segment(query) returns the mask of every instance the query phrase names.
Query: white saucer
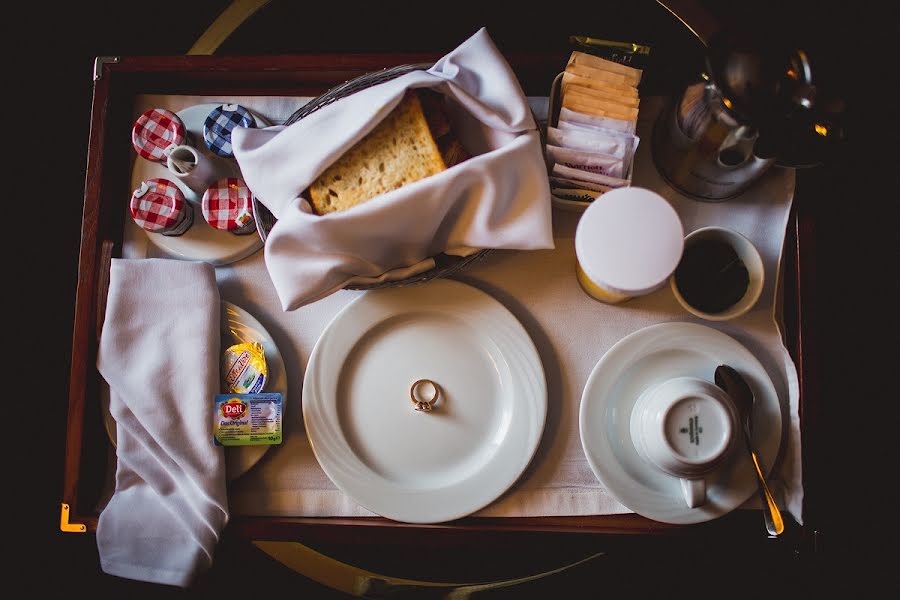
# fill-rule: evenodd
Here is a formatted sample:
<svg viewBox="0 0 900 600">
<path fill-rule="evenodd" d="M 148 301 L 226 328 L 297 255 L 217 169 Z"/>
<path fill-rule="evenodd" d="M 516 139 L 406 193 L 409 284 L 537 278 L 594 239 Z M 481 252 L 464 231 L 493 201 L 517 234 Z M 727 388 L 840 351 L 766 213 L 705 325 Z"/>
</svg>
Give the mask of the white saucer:
<svg viewBox="0 0 900 600">
<path fill-rule="evenodd" d="M 514 484 L 534 456 L 542 434 L 547 408 L 547 393 L 543 368 L 533 342 L 518 320 L 501 303 L 482 291 L 456 281 L 441 279 L 413 286 L 370 291 L 345 307 L 326 328 L 310 357 L 303 388 L 303 415 L 308 436 L 317 460 L 334 483 L 359 504 L 378 514 L 399 521 L 422 523 L 443 522 L 463 517 L 491 503 Z M 442 391 L 431 412 L 417 412 L 409 396 L 413 382 L 426 378 L 438 383 Z"/>
<path fill-rule="evenodd" d="M 677 376 L 695 376 L 712 382 L 715 369 L 720 364 L 730 364 L 746 378 L 757 400 L 754 410 L 754 444 L 766 468 L 771 469 L 779 449 L 782 429 L 780 404 L 774 385 L 760 362 L 741 344 L 726 334 L 706 326 L 692 323 L 663 323 L 640 330 L 620 340 L 598 362 L 587 381 L 580 406 L 580 432 L 583 449 L 593 471 L 602 484 L 619 502 L 635 512 L 656 521 L 678 524 L 698 523 L 719 517 L 742 505 L 756 490 L 756 481 L 751 460 L 740 442 L 728 460 L 707 480 L 707 503 L 692 510 L 685 504 L 679 480 L 657 469 L 638 455 L 630 435 L 630 417 L 635 401 L 648 387 Z"/>
<path fill-rule="evenodd" d="M 169 236 L 147 231 L 137 226 L 130 217 L 130 213 L 126 213 L 126 225 L 146 235 L 152 243 L 173 258 L 203 261 L 218 266 L 235 262 L 252 254 L 264 245 L 258 234 L 236 235 L 213 228 L 204 219 L 201 209 L 202 194 L 197 194 L 169 171 L 165 165 L 138 157 L 135 161 L 131 181 L 131 190 L 136 189 L 142 181 L 153 178 L 163 178 L 174 182 L 184 194 L 186 199 L 194 207 L 194 223 L 182 236 Z M 203 138 L 203 125 L 208 114 L 222 103 L 206 103 L 191 106 L 176 112 L 193 138 L 194 147 L 203 155 L 218 165 L 223 177 L 241 177 L 240 168 L 235 160 L 217 156 L 208 149 Z M 257 127 L 265 127 L 270 124 L 252 111 Z"/>
<path fill-rule="evenodd" d="M 257 341 L 263 345 L 268 369 L 268 380 L 263 391 L 281 392 L 283 411 L 288 410 L 287 379 L 283 359 L 271 336 L 254 317 L 239 307 L 227 301 L 222 301 L 221 324 L 222 349 L 238 343 Z M 226 477 L 228 481 L 233 481 L 251 469 L 269 449 L 270 445 L 254 445 L 225 447 Z M 109 411 L 109 387 L 105 382 L 101 382 L 101 408 L 106 432 L 112 444 L 116 447 L 117 435 L 116 422 Z M 212 417 L 213 398 L 209 398 L 210 416 Z"/>
</svg>

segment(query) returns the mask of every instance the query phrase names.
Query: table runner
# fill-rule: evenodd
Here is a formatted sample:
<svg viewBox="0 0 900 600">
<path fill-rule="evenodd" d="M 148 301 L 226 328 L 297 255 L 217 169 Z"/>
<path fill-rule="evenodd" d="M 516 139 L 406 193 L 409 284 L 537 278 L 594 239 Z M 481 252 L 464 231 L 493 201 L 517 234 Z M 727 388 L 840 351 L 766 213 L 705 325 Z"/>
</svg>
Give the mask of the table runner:
<svg viewBox="0 0 900 600">
<path fill-rule="evenodd" d="M 541 444 L 529 468 L 508 492 L 479 512 L 477 516 L 563 516 L 631 513 L 603 488 L 590 469 L 581 446 L 578 423 L 581 394 L 588 375 L 605 352 L 622 337 L 652 324 L 675 321 L 697 322 L 724 331 L 745 345 L 764 365 L 774 383 L 783 407 L 785 436 L 771 482 L 784 507 L 802 524 L 802 490 L 799 417 L 799 384 L 795 366 L 783 343 L 776 315 L 777 286 L 786 227 L 793 197 L 794 171 L 775 167 L 742 196 L 720 203 L 699 202 L 676 193 L 657 173 L 649 148 L 653 122 L 662 105 L 662 98 L 643 98 L 637 131 L 642 140 L 635 158 L 634 184 L 657 191 L 672 202 L 683 222 L 686 233 L 706 225 L 727 226 L 745 235 L 758 247 L 766 267 L 766 282 L 760 301 L 747 315 L 724 323 L 707 322 L 691 316 L 678 304 L 669 287 L 619 305 L 605 305 L 585 295 L 575 278 L 574 233 L 580 214 L 553 209 L 555 249 L 528 252 L 495 250 L 454 277 L 490 293 L 513 312 L 533 338 L 544 364 L 548 390 L 548 415 Z M 338 311 L 363 292 L 344 290 L 292 312 L 282 312 L 260 250 L 246 259 L 215 269 L 221 296 L 253 314 L 271 334 L 285 361 L 288 385 L 285 413 L 285 442 L 271 449 L 252 470 L 229 486 L 229 501 L 233 515 L 284 516 L 368 516 L 372 514 L 336 488 L 318 465 L 303 429 L 300 396 L 307 361 L 320 334 Z M 249 107 L 274 124 L 283 122 L 308 99 L 273 97 L 233 97 L 141 95 L 134 106 L 135 117 L 153 106 L 177 111 L 196 104 L 227 101 Z M 122 255 L 127 257 L 166 256 L 128 219 Z M 546 117 L 547 97 L 528 98 L 539 120 Z M 759 507 L 755 494 L 744 507 Z"/>
</svg>

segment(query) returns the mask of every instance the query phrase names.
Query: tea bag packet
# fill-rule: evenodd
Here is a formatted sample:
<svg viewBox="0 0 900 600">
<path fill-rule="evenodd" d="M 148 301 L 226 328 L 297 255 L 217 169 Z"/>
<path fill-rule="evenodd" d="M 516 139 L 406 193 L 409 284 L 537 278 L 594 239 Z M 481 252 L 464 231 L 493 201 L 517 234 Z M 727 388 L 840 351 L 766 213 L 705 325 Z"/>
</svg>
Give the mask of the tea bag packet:
<svg viewBox="0 0 900 600">
<path fill-rule="evenodd" d="M 587 67 L 621 75 L 631 86 L 637 87 L 640 83 L 643 70 L 629 66 L 588 53 L 579 51 L 574 51 L 571 55 L 567 66 L 578 65 L 582 65 Z"/>
<path fill-rule="evenodd" d="M 632 120 L 628 120 L 597 113 L 592 113 L 584 112 L 584 107 L 577 103 L 574 109 L 564 105 L 561 109 L 559 118 L 560 122 L 567 122 L 591 128 L 598 129 L 611 130 L 628 134 L 635 134 L 636 130 L 636 119 Z M 601 131 L 598 135 L 604 135 Z"/>
<path fill-rule="evenodd" d="M 551 175 L 555 177 L 559 177 L 568 179 L 572 181 L 592 183 L 612 188 L 626 187 L 630 185 L 630 180 L 605 175 L 568 167 L 558 164 L 554 164 Z"/>
<path fill-rule="evenodd" d="M 627 121 L 637 120 L 638 108 L 624 105 L 613 100 L 591 94 L 589 88 L 580 88 L 576 86 L 570 86 L 563 94 L 563 106 L 575 110 L 582 106 L 580 112 L 619 119 Z"/>
<path fill-rule="evenodd" d="M 556 128 L 550 127 L 547 132 L 547 144 L 587 152 L 604 154 L 623 160 L 623 164 L 629 164 L 639 139 L 635 136 L 611 130 L 604 131 L 602 135 L 597 135 L 595 128 L 561 121 Z"/>
<path fill-rule="evenodd" d="M 630 185 L 633 159 L 639 139 L 635 134 L 640 102 L 638 88 L 643 71 L 599 56 L 575 50 L 571 55 L 560 80 L 559 89 L 560 108 L 556 126 L 548 128 L 546 156 L 551 175 L 551 182 L 563 180 L 576 183 L 577 187 L 550 187 L 554 197 L 563 198 L 555 192 L 564 189 L 565 199 L 588 197 L 582 191 L 600 192 L 584 184 L 591 184 L 611 189 Z"/>
<path fill-rule="evenodd" d="M 547 144 L 546 150 L 548 158 L 553 160 L 555 164 L 609 176 L 620 178 L 624 176 L 622 159 L 607 154 L 590 152 L 561 147 Z"/>
<path fill-rule="evenodd" d="M 554 187 L 554 195 L 559 198 L 565 200 L 583 202 L 591 202 L 608 190 L 598 191 L 594 191 L 585 189 L 561 187 Z"/>
<path fill-rule="evenodd" d="M 568 179 L 570 178 L 550 175 L 551 186 L 554 190 L 558 189 L 575 189 L 596 192 L 595 196 L 610 190 L 612 187 L 599 184 L 587 181 Z"/>
<path fill-rule="evenodd" d="M 561 83 L 562 94 L 576 93 L 598 99 L 602 99 L 624 107 L 637 108 L 640 103 L 636 88 L 629 88 L 634 91 L 625 92 L 619 89 L 614 89 L 603 85 L 603 83 L 574 75 L 570 73 L 564 73 Z"/>
</svg>

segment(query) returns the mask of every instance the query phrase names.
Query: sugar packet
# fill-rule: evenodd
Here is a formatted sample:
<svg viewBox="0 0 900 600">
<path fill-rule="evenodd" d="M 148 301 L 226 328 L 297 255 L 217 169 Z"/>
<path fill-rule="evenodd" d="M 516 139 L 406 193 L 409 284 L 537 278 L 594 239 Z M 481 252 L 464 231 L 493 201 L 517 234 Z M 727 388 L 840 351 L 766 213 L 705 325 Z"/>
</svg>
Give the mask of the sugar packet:
<svg viewBox="0 0 900 600">
<path fill-rule="evenodd" d="M 592 183 L 613 188 L 626 187 L 630 185 L 630 180 L 598 174 L 557 164 L 553 166 L 551 175 L 555 177 L 560 177 L 575 181 Z"/>
<path fill-rule="evenodd" d="M 560 108 L 559 122 L 566 121 L 573 123 L 614 130 L 632 134 L 636 133 L 636 121 L 626 120 L 602 116 L 586 114 L 564 107 Z"/>
<path fill-rule="evenodd" d="M 553 192 L 558 189 L 574 189 L 585 190 L 602 193 L 610 190 L 614 188 L 593 183 L 586 181 L 570 179 L 551 175 L 549 178 L 551 190 Z"/>
<path fill-rule="evenodd" d="M 622 75 L 629 84 L 635 86 L 639 85 L 642 75 L 642 69 L 626 65 L 622 63 L 613 61 L 594 54 L 576 50 L 571 53 L 567 66 L 572 65 L 582 65 L 604 71 L 615 73 Z"/>
<path fill-rule="evenodd" d="M 545 147 L 547 155 L 554 163 L 573 168 L 618 178 L 625 178 L 623 159 L 607 154 L 592 152 L 562 147 L 549 144 Z"/>
<path fill-rule="evenodd" d="M 630 154 L 634 143 L 633 136 L 619 132 L 609 131 L 605 134 L 594 129 L 560 122 L 558 127 L 547 127 L 547 142 L 551 145 L 585 151 L 605 154 L 623 160 Z"/>
<path fill-rule="evenodd" d="M 604 193 L 604 191 L 594 191 L 581 188 L 572 188 L 558 187 L 551 190 L 553 196 L 559 199 L 580 202 L 591 202 Z"/>
</svg>

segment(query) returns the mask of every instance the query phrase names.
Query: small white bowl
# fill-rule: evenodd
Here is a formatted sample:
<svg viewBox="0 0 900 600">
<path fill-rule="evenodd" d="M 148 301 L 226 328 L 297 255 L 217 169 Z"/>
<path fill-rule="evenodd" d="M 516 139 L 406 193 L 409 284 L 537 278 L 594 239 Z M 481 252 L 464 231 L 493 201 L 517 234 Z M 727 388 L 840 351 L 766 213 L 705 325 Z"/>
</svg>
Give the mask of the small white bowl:
<svg viewBox="0 0 900 600">
<path fill-rule="evenodd" d="M 749 278 L 747 289 L 742 298 L 737 302 L 723 311 L 716 313 L 709 313 L 701 311 L 688 303 L 679 291 L 676 281 L 676 273 L 672 274 L 670 278 L 671 288 L 676 299 L 688 312 L 698 317 L 712 321 L 724 321 L 738 317 L 748 312 L 756 303 L 761 295 L 765 280 L 765 271 L 763 262 L 758 250 L 745 236 L 733 230 L 716 226 L 710 226 L 693 231 L 684 238 L 684 252 L 696 241 L 714 239 L 726 242 L 733 248 L 747 269 Z"/>
</svg>

